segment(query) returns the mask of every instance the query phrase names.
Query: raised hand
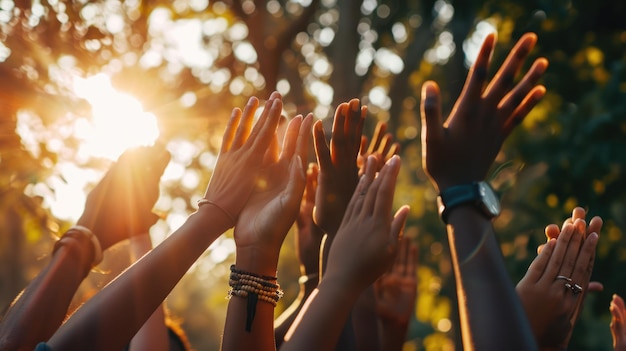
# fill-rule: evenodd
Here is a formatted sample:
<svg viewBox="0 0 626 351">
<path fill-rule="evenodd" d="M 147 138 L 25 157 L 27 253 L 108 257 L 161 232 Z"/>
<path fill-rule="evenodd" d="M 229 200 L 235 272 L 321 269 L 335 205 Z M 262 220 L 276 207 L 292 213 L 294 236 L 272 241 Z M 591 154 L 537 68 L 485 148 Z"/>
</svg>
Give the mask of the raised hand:
<svg viewBox="0 0 626 351">
<path fill-rule="evenodd" d="M 422 112 L 422 139 L 424 168 L 439 192 L 451 186 L 484 180 L 487 173 L 505 139 L 545 94 L 545 87 L 536 84 L 547 68 L 548 62 L 543 58 L 537 59 L 519 82 L 514 84 L 515 77 L 522 66 L 526 57 L 535 45 L 537 38 L 535 34 L 528 33 L 518 41 L 495 76 L 485 88 L 490 57 L 494 47 L 495 34 L 488 35 L 469 74 L 463 90 L 445 123 L 441 114 L 441 99 L 438 86 L 433 82 L 428 82 L 423 85 L 421 106 Z"/>
<path fill-rule="evenodd" d="M 612 317 L 610 325 L 611 332 L 613 339 L 613 346 L 615 351 L 626 351 L 626 326 L 625 322 L 626 314 L 626 305 L 623 300 L 618 294 L 614 294 L 611 301 L 610 306 L 610 310 Z"/>
<path fill-rule="evenodd" d="M 386 161 L 394 155 L 398 154 L 400 150 L 400 144 L 394 141 L 393 135 L 390 133 L 386 133 L 387 129 L 387 123 L 379 121 L 376 126 L 372 139 L 369 145 L 367 136 L 362 136 L 361 141 L 361 145 L 359 155 L 357 160 L 357 164 L 359 168 L 359 175 L 362 175 L 364 171 L 365 161 L 370 155 L 376 156 L 377 164 L 377 169 L 380 170 Z"/>
<path fill-rule="evenodd" d="M 393 217 L 391 211 L 396 180 L 400 166 L 400 159 L 396 156 L 391 158 L 376 177 L 376 162 L 373 156 L 367 160 L 366 170 L 357 187 L 350 201 L 338 232 L 330 251 L 328 266 L 326 274 L 301 311 L 286 337 L 281 350 L 312 350 L 331 349 L 335 346 L 353 305 L 362 291 L 371 284 L 392 265 L 397 248 L 398 239 L 410 210 L 404 205 Z"/>
<path fill-rule="evenodd" d="M 303 160 L 305 159 L 311 131 L 312 114 L 303 119 L 302 116 L 294 117 L 288 125 L 282 150 L 279 156 L 276 138 L 265 155 L 265 160 L 251 194 L 240 215 L 236 225 L 234 234 L 238 255 L 237 266 L 241 269 L 269 275 L 275 274 L 275 266 L 277 262 L 279 250 L 286 235 L 296 218 L 306 182 Z M 261 253 L 273 258 L 269 263 L 274 265 L 274 272 L 256 272 L 260 267 L 244 267 L 239 260 L 243 250 L 255 250 L 254 259 L 261 259 Z"/>
<path fill-rule="evenodd" d="M 254 116 L 259 104 L 257 97 L 251 97 L 243 111 L 237 108 L 234 109 L 225 131 L 216 166 L 204 196 L 208 203 L 224 214 L 230 221 L 230 227 L 234 226 L 245 204 L 260 180 L 249 175 L 258 175 L 263 165 L 264 156 L 271 143 L 275 141 L 275 132 L 281 116 L 282 101 L 279 93 L 273 92 L 266 103 L 265 108 L 258 121 L 253 128 Z"/>
<path fill-rule="evenodd" d="M 157 220 L 158 216 L 152 213 L 152 209 L 159 195 L 159 180 L 170 159 L 170 154 L 159 144 L 152 147 L 142 147 L 131 149 L 123 153 L 117 162 L 112 165 L 103 178 L 89 194 L 86 201 L 84 211 L 77 223 L 88 228 L 98 237 L 102 249 L 106 249 L 116 243 L 134 235 L 145 234 Z"/>
<path fill-rule="evenodd" d="M 413 309 L 417 292 L 416 262 L 417 246 L 408 238 L 402 238 L 397 255 L 391 269 L 384 274 L 375 282 L 374 287 L 376 295 L 376 309 L 380 319 L 395 326 L 402 326 L 407 327 L 413 313 Z"/>
<path fill-rule="evenodd" d="M 589 285 L 589 281 L 594 263 L 595 253 L 601 221 L 596 220 L 594 226 L 598 231 L 588 232 L 584 219 L 577 218 L 572 222 L 566 222 L 557 238 L 551 238 L 531 264 L 525 276 L 518 284 L 516 289 L 528 318 L 532 329 L 540 348 L 556 348 L 563 349 L 567 347 L 573 326 L 578 317 L 581 305 Z M 546 235 L 551 236 L 555 227 L 558 232 L 558 226 L 552 225 L 546 227 Z M 573 217 L 580 217 L 576 210 Z"/>
<path fill-rule="evenodd" d="M 368 158 L 365 174 L 361 178 L 345 214 L 338 234 L 330 250 L 328 262 L 327 278 L 331 279 L 337 275 L 344 279 L 347 286 L 363 289 L 371 284 L 390 267 L 394 260 L 400 234 L 408 215 L 409 207 L 404 205 L 393 217 L 391 211 L 396 180 L 400 167 L 400 157 L 394 156 L 387 163 L 375 179 L 375 161 L 372 157 Z"/>
<path fill-rule="evenodd" d="M 357 157 L 359 152 L 363 122 L 366 112 L 366 107 L 361 107 L 358 99 L 354 99 L 347 103 L 342 103 L 337 107 L 334 118 L 330 147 L 327 145 L 321 120 L 314 125 L 314 137 L 317 159 L 319 166 L 319 173 L 314 214 L 315 221 L 327 234 L 334 236 L 341 222 L 343 215 L 358 181 Z"/>
<path fill-rule="evenodd" d="M 586 220 L 586 211 L 580 207 L 575 207 L 572 212 L 572 216 L 566 219 L 560 229 L 557 225 L 553 224 L 546 227 L 545 233 L 547 241 L 553 238 L 556 240 L 566 224 L 573 224 L 578 219 Z M 602 219 L 596 215 L 589 222 L 587 229 L 586 236 L 592 233 L 600 233 L 603 223 Z M 603 291 L 603 287 L 602 283 L 595 281 L 591 281 L 586 292 L 596 292 Z M 537 252 L 539 254 L 545 245 L 544 243 L 538 247 Z"/>
</svg>

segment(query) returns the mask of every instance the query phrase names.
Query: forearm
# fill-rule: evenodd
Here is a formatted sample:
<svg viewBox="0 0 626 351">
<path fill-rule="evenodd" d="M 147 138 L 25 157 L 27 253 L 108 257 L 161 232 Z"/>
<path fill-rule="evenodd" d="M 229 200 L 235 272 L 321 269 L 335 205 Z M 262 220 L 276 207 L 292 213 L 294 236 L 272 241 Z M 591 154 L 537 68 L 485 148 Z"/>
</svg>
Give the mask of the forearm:
<svg viewBox="0 0 626 351">
<path fill-rule="evenodd" d="M 358 297 L 358 293 L 353 292 L 343 286 L 342 282 L 326 280 L 321 281 L 319 286 L 311 295 L 300 312 L 285 338 L 281 351 L 298 350 L 327 350 L 334 349 L 337 343 L 355 302 Z"/>
<path fill-rule="evenodd" d="M 376 299 L 373 286 L 370 286 L 360 295 L 352 311 L 352 323 L 354 331 L 354 336 L 356 344 L 356 349 L 361 351 L 372 350 L 379 350 L 378 327 L 378 317 L 375 309 L 376 307 Z M 384 349 L 387 350 L 386 346 Z"/>
<path fill-rule="evenodd" d="M 471 206 L 460 206 L 451 212 L 447 228 L 456 281 L 463 343 L 466 350 L 500 349 L 515 350 L 533 350 L 537 348 L 528 321 L 506 270 L 491 222 Z"/>
<path fill-rule="evenodd" d="M 276 348 L 280 348 L 284 340 L 285 335 L 293 323 L 308 298 L 317 286 L 317 277 L 300 284 L 300 290 L 298 295 L 291 305 L 274 321 L 274 331 L 276 344 Z"/>
<path fill-rule="evenodd" d="M 253 311 L 248 311 L 248 304 L 251 297 L 232 296 L 229 300 L 222 343 L 222 350 L 276 350 L 273 327 L 274 305 L 259 298 Z M 267 254 L 253 248 L 246 250 L 238 249 L 235 266 L 238 270 L 252 273 L 261 276 L 272 277 L 276 275 L 278 259 L 278 252 Z M 250 312 L 254 313 L 253 322 L 248 326 L 247 318 L 251 318 Z M 249 331 L 245 329 L 249 326 Z"/>
<path fill-rule="evenodd" d="M 120 349 L 125 346 L 151 315 L 195 261 L 220 234 L 230 227 L 230 220 L 218 211 L 212 211 L 206 206 L 190 216 L 182 227 L 114 280 L 78 310 L 59 330 L 50 340 L 49 345 L 54 349 L 80 349 L 105 350 Z"/>
<path fill-rule="evenodd" d="M 48 340 L 59 327 L 65 318 L 68 307 L 77 289 L 88 273 L 91 266 L 90 258 L 85 255 L 85 243 L 88 247 L 92 244 L 88 241 L 81 243 L 72 238 L 65 238 L 66 242 L 55 251 L 51 261 L 37 277 L 29 284 L 12 305 L 0 323 L 0 350 L 33 350 L 38 342 Z"/>
<path fill-rule="evenodd" d="M 165 316 L 163 304 L 161 303 L 140 329 L 133 337 L 130 343 L 129 351 L 153 350 L 154 351 L 169 351 L 169 342 L 168 331 L 165 322 Z M 130 247 L 131 258 L 133 262 L 137 261 L 152 249 L 152 244 L 150 235 L 146 234 L 131 238 Z"/>
</svg>

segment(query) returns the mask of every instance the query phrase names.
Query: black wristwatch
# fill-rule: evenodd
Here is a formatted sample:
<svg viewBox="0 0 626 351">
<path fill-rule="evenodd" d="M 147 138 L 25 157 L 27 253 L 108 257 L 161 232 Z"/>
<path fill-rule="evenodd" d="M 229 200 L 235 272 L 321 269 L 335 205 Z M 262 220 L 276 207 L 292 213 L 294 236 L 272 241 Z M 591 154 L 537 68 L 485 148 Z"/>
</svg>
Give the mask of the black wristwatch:
<svg viewBox="0 0 626 351">
<path fill-rule="evenodd" d="M 459 185 L 451 187 L 442 192 L 437 198 L 439 214 L 444 223 L 448 224 L 447 219 L 449 214 L 452 209 L 463 204 L 472 204 L 484 214 L 487 218 L 491 219 L 500 214 L 500 203 L 498 197 L 493 189 L 487 182 L 482 181 L 480 182 L 474 182 L 470 184 Z"/>
</svg>

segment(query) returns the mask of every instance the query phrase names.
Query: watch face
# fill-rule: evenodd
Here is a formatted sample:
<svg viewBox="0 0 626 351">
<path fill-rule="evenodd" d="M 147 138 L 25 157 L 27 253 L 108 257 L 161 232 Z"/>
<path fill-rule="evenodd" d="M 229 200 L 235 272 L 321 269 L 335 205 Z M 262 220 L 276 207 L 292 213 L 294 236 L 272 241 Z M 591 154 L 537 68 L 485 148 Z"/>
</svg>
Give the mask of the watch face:
<svg viewBox="0 0 626 351">
<path fill-rule="evenodd" d="M 486 210 L 494 216 L 500 215 L 500 202 L 492 188 L 485 182 L 478 183 L 479 189 L 480 194 L 483 200 Z"/>
</svg>

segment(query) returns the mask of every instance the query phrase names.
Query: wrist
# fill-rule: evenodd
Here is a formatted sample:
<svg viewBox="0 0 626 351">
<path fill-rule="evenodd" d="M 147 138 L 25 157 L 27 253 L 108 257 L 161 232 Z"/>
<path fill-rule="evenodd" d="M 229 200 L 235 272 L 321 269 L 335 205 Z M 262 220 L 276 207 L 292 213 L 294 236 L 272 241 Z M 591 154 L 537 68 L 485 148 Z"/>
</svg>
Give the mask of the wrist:
<svg viewBox="0 0 626 351">
<path fill-rule="evenodd" d="M 260 275 L 269 276 L 276 276 L 279 253 L 273 250 L 269 250 L 252 246 L 242 248 L 238 247 L 236 250 L 236 257 L 235 266 L 239 269 Z"/>
</svg>

